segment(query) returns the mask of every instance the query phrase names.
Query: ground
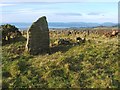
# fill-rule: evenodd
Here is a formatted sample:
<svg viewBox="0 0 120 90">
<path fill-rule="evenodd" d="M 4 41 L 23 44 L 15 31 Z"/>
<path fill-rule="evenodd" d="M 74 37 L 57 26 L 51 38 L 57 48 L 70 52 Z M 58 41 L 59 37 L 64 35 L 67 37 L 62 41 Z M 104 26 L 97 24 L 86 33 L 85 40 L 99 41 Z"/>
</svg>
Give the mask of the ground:
<svg viewBox="0 0 120 90">
<path fill-rule="evenodd" d="M 36 56 L 30 55 L 25 52 L 25 47 L 26 41 L 21 41 L 5 45 L 2 48 L 2 75 L 3 75 L 2 79 L 3 87 L 10 87 L 15 88 L 13 87 L 24 88 L 24 87 L 31 88 L 68 88 L 66 87 L 73 88 L 120 88 L 120 72 L 119 61 L 120 55 L 119 48 L 120 44 L 118 42 L 118 38 L 117 36 L 113 37 L 105 37 L 104 35 L 92 34 L 86 36 L 86 42 L 78 45 L 73 45 L 75 44 L 69 45 L 59 45 L 55 44 L 55 46 L 51 46 L 56 42 L 57 39 L 62 38 L 68 38 L 73 40 L 71 42 L 75 43 L 76 41 L 75 40 L 76 36 L 75 35 L 70 35 L 64 34 L 66 35 L 60 34 L 55 34 L 56 32 L 55 30 L 50 37 L 51 47 L 50 45 L 51 50 L 51 54 L 37 55 Z M 77 36 L 81 37 L 85 36 L 81 33 L 80 32 Z"/>
</svg>

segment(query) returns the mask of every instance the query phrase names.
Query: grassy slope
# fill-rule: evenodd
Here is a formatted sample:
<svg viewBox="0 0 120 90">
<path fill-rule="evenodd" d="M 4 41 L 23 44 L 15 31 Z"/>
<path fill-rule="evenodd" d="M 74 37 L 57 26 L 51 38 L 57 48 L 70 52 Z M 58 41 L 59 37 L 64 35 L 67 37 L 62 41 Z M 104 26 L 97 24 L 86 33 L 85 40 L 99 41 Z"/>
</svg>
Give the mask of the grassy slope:
<svg viewBox="0 0 120 90">
<path fill-rule="evenodd" d="M 65 87 L 79 88 L 77 87 L 85 88 L 83 87 L 92 88 L 104 88 L 108 87 L 113 88 L 118 88 L 120 85 L 120 76 L 119 78 L 120 72 L 120 68 L 118 64 L 120 56 L 119 57 L 118 46 L 118 41 L 117 37 L 109 39 L 107 38 L 95 35 L 91 35 L 86 38 L 91 40 L 91 42 L 88 42 L 88 41 L 84 44 L 79 45 L 75 46 L 61 46 L 57 47 L 57 50 L 51 49 L 52 53 L 51 55 L 44 55 L 32 56 L 25 53 L 24 52 L 24 47 L 26 42 L 24 41 L 19 42 L 3 46 L 2 51 L 3 49 L 3 55 L 2 59 L 3 67 L 3 87 L 33 87 L 50 87 L 54 87 L 58 88 Z M 52 36 L 51 39 L 53 39 Z"/>
</svg>

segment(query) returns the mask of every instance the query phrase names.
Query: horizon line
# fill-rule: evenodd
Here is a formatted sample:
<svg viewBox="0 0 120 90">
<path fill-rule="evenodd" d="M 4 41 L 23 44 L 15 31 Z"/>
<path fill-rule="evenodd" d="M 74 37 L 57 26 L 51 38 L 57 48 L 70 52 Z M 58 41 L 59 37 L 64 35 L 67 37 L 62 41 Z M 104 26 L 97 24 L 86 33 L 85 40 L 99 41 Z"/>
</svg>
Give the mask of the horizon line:
<svg viewBox="0 0 120 90">
<path fill-rule="evenodd" d="M 59 21 L 55 22 L 54 21 L 52 22 L 47 22 L 50 23 L 120 23 L 118 22 L 106 22 L 108 21 L 104 22 L 77 22 L 79 21 L 75 22 L 71 22 L 73 21 L 67 22 L 63 22 Z M 3 23 L 33 23 L 35 21 L 31 22 L 0 22 L 0 24 Z"/>
</svg>

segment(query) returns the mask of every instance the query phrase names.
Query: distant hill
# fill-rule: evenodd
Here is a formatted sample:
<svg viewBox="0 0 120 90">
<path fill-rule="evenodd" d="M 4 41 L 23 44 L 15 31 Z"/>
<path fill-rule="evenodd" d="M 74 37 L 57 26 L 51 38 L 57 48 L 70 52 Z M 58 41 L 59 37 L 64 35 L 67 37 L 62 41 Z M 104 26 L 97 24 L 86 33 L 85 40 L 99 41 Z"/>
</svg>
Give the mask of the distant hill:
<svg viewBox="0 0 120 90">
<path fill-rule="evenodd" d="M 116 23 L 106 22 L 104 23 L 103 23 L 100 25 L 107 26 L 113 26 L 118 25 Z"/>
</svg>

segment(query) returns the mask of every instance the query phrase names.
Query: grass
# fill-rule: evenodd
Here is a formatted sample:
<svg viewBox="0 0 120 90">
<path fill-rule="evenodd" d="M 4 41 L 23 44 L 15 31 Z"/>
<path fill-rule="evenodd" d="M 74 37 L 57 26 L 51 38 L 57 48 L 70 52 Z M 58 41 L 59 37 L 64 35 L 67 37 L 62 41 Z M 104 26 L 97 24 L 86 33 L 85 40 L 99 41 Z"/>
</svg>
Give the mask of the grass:
<svg viewBox="0 0 120 90">
<path fill-rule="evenodd" d="M 106 38 L 106 37 L 93 34 L 90 35 L 85 38 L 87 39 L 86 43 L 85 43 L 78 45 L 72 46 L 74 45 L 61 46 L 51 47 L 51 50 L 52 54 L 50 55 L 47 54 L 43 55 L 39 55 L 33 56 L 28 54 L 24 52 L 26 41 L 22 41 L 10 44 L 8 44 L 2 47 L 2 71 L 3 77 L 2 84 L 3 82 L 3 87 L 16 88 L 41 88 L 68 88 L 66 87 L 73 88 L 120 88 L 120 73 L 119 60 L 120 56 L 118 39 L 117 37 L 110 38 Z M 51 43 L 54 43 L 56 39 L 60 38 L 59 37 L 64 38 L 68 38 L 68 36 L 67 35 L 63 35 L 58 37 L 56 36 L 52 37 L 51 38 Z M 74 36 L 69 36 L 69 38 L 73 39 L 73 42 L 75 42 Z M 81 33 L 80 35 L 77 35 L 82 37 Z"/>
</svg>

